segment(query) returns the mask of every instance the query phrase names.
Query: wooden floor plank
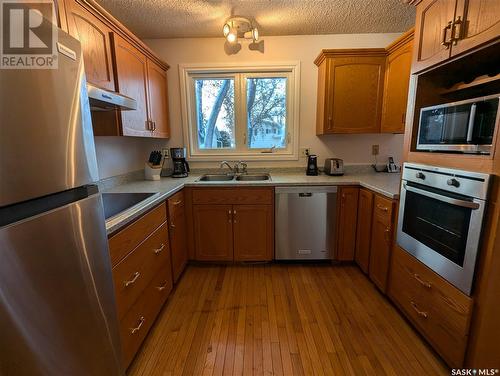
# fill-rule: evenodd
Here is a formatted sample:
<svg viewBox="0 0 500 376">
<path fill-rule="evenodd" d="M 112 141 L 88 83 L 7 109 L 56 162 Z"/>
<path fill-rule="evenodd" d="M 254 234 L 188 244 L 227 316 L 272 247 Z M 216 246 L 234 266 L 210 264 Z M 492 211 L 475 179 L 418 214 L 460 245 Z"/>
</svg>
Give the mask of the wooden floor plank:
<svg viewBox="0 0 500 376">
<path fill-rule="evenodd" d="M 182 375 L 430 375 L 447 375 L 449 371 L 444 364 L 393 306 L 355 266 L 344 266 L 269 264 L 265 265 L 203 265 L 189 266 L 167 302 L 135 360 L 128 371 L 129 376 Z"/>
</svg>

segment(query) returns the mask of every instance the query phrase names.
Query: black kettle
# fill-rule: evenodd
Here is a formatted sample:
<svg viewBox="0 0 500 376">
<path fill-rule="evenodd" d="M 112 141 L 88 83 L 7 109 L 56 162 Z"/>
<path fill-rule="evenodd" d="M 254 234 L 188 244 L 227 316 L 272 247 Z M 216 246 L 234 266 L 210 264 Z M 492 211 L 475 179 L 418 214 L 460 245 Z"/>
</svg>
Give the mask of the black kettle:
<svg viewBox="0 0 500 376">
<path fill-rule="evenodd" d="M 309 155 L 308 157 L 307 164 L 306 175 L 311 176 L 316 176 L 318 175 L 317 156 L 318 155 Z"/>
</svg>

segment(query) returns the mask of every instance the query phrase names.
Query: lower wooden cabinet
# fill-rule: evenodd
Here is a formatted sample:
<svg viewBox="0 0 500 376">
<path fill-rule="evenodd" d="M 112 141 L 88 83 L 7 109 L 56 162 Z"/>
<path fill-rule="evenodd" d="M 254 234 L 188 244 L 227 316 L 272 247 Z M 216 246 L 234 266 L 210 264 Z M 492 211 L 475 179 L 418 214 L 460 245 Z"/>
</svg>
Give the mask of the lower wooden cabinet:
<svg viewBox="0 0 500 376">
<path fill-rule="evenodd" d="M 206 188 L 192 189 L 192 210 L 195 259 L 201 261 L 269 261 L 273 259 L 274 249 L 274 221 L 273 188 L 224 188 L 220 189 Z"/>
<path fill-rule="evenodd" d="M 408 253 L 396 245 L 392 259 L 390 279 L 388 289 L 388 295 L 419 330 L 422 335 L 429 341 L 450 367 L 461 368 L 463 364 L 470 325 L 470 318 L 472 310 L 472 299 L 461 292 Z"/>
<path fill-rule="evenodd" d="M 234 261 L 270 261 L 273 257 L 272 253 L 274 237 L 274 230 L 273 209 L 271 205 L 233 205 L 233 211 L 234 255 Z"/>
<path fill-rule="evenodd" d="M 363 272 L 367 274 L 369 269 L 371 238 L 372 218 L 374 193 L 367 189 L 361 188 L 359 191 L 356 236 L 355 259 L 356 262 Z"/>
<path fill-rule="evenodd" d="M 393 201 L 375 194 L 374 203 L 372 225 L 369 270 L 370 279 L 384 292 L 386 291 L 392 245 L 393 223 Z"/>
<path fill-rule="evenodd" d="M 172 289 L 173 284 L 169 234 L 166 218 L 166 204 L 162 203 L 109 238 L 111 258 L 113 266 L 112 270 L 122 346 L 122 355 L 124 368 L 128 367 L 146 336 L 160 310 Z"/>
<path fill-rule="evenodd" d="M 170 224 L 169 226 L 170 246 L 172 262 L 172 272 L 174 281 L 176 283 L 186 266 L 188 261 L 187 236 L 187 224 L 184 195 L 184 191 L 180 191 L 168 199 L 169 220 Z"/>
<path fill-rule="evenodd" d="M 339 187 L 338 191 L 337 210 L 336 246 L 335 259 L 339 261 L 350 261 L 354 260 L 356 241 L 356 234 L 359 188 L 355 187 Z"/>
<path fill-rule="evenodd" d="M 233 235 L 232 212 L 232 205 L 193 205 L 194 235 L 195 235 L 196 259 L 202 261 L 233 261 Z"/>
</svg>

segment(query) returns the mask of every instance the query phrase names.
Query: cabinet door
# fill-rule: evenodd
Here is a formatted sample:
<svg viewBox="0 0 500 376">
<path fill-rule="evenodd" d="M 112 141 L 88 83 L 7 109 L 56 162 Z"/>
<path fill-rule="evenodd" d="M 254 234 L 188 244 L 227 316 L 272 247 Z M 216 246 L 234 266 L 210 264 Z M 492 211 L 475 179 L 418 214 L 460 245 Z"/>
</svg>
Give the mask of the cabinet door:
<svg viewBox="0 0 500 376">
<path fill-rule="evenodd" d="M 186 236 L 187 231 L 186 218 L 184 207 L 180 208 L 182 209 L 176 210 L 175 214 L 170 217 L 170 229 L 169 233 L 170 237 L 172 260 L 172 270 L 174 282 L 176 282 L 186 266 L 188 259 L 187 241 Z"/>
<path fill-rule="evenodd" d="M 374 203 L 372 224 L 369 272 L 370 279 L 384 292 L 386 291 L 392 241 L 392 201 L 375 195 Z"/>
<path fill-rule="evenodd" d="M 332 114 L 327 117 L 327 133 L 379 133 L 380 127 L 385 65 L 385 55 L 380 57 L 365 56 L 340 58 L 333 58 L 328 86 L 330 84 L 331 96 L 327 105 L 331 107 L 327 112 Z"/>
<path fill-rule="evenodd" d="M 454 36 L 459 39 L 453 47 L 451 52 L 452 56 L 457 55 L 489 41 L 500 38 L 500 1 L 496 0 L 458 0 L 455 21 L 455 29 Z"/>
<path fill-rule="evenodd" d="M 120 115 L 122 131 L 123 136 L 137 136 L 150 137 L 151 133 L 147 108 L 148 99 L 147 90 L 147 57 L 135 47 L 121 37 L 116 34 L 112 34 L 112 40 L 114 56 L 114 63 L 116 67 L 117 81 L 117 88 L 120 93 L 137 100 L 137 109 L 133 111 L 121 111 Z"/>
<path fill-rule="evenodd" d="M 74 0 L 65 0 L 67 16 L 68 33 L 79 40 L 82 46 L 86 77 L 88 82 L 103 88 L 115 91 L 114 73 L 112 63 L 110 39 L 110 29 L 95 16 L 79 4 Z"/>
<path fill-rule="evenodd" d="M 456 0 L 424 0 L 418 4 L 416 9 L 415 44 L 413 59 L 412 72 L 417 72 L 448 59 L 450 56 L 451 25 L 454 20 Z M 446 41 L 446 45 L 442 45 L 443 41 Z"/>
<path fill-rule="evenodd" d="M 164 138 L 170 138 L 170 128 L 168 116 L 168 93 L 166 72 L 159 66 L 150 60 L 148 59 L 147 63 L 148 77 L 149 111 L 150 119 L 153 123 L 153 137 Z"/>
<path fill-rule="evenodd" d="M 354 258 L 356 239 L 357 212 L 358 202 L 358 193 L 359 189 L 354 187 L 340 187 L 338 196 L 337 225 L 337 242 L 336 259 L 339 261 L 352 261 Z"/>
<path fill-rule="evenodd" d="M 368 273 L 369 267 L 371 230 L 372 222 L 373 200 L 374 194 L 370 191 L 364 188 L 359 190 L 359 194 L 357 218 L 357 222 L 355 256 L 355 261 L 363 271 L 363 272 Z"/>
<path fill-rule="evenodd" d="M 409 84 L 412 55 L 412 41 L 408 42 L 390 53 L 387 59 L 385 76 L 384 93 L 381 127 L 381 132 L 392 133 L 404 133 L 406 112 L 408 97 Z"/>
<path fill-rule="evenodd" d="M 272 260 L 273 256 L 274 233 L 273 222 L 273 210 L 271 205 L 233 205 L 234 243 L 234 257 L 235 261 L 265 261 Z"/>
<path fill-rule="evenodd" d="M 232 205 L 193 205 L 194 234 L 195 238 L 195 254 L 197 260 L 214 261 L 233 261 L 233 236 L 232 213 Z"/>
</svg>

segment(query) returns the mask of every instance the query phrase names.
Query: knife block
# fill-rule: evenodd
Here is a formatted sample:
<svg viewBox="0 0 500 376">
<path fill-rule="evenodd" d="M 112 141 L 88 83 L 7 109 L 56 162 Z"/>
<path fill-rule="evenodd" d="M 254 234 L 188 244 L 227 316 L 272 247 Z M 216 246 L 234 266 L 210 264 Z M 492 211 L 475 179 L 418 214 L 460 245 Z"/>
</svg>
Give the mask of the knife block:
<svg viewBox="0 0 500 376">
<path fill-rule="evenodd" d="M 149 163 L 145 163 L 144 176 L 145 174 L 145 180 L 150 180 L 155 181 L 160 180 L 160 176 L 162 169 L 161 163 L 160 165 L 152 165 Z"/>
</svg>

